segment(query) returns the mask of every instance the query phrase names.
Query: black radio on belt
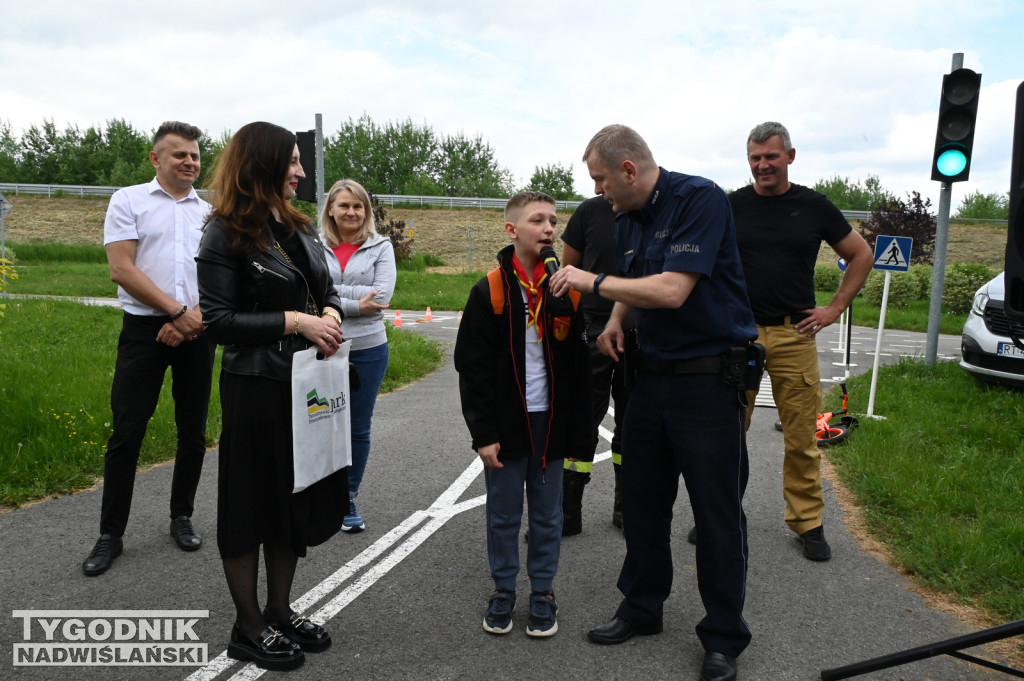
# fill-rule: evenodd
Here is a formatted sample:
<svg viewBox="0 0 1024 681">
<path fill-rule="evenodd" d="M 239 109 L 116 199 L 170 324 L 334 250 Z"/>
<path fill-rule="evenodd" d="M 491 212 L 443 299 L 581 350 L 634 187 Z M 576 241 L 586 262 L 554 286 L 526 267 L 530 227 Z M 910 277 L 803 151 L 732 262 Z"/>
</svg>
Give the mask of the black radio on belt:
<svg viewBox="0 0 1024 681">
<path fill-rule="evenodd" d="M 731 348 L 722 358 L 721 378 L 727 385 L 734 386 L 740 391 L 758 390 L 763 375 L 766 355 L 764 346 L 758 343 L 752 342 L 744 346 Z"/>
</svg>

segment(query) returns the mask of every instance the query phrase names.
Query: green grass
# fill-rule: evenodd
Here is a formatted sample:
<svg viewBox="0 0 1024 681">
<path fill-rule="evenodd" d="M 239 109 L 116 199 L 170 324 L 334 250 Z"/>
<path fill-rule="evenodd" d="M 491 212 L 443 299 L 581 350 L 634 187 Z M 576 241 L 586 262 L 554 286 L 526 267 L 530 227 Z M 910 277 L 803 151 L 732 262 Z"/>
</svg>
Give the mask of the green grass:
<svg viewBox="0 0 1024 681">
<path fill-rule="evenodd" d="M 896 329 L 919 332 L 926 332 L 928 327 L 929 299 L 911 301 L 905 308 L 888 307 L 886 314 L 885 329 Z M 866 302 L 860 297 L 856 297 L 852 305 L 854 326 L 877 328 L 880 316 L 880 307 Z M 940 334 L 961 335 L 967 315 L 943 313 L 940 318 Z M 833 294 L 825 292 L 816 292 L 816 301 L 819 306 L 825 306 L 831 299 Z"/>
<path fill-rule="evenodd" d="M 906 360 L 880 370 L 874 411 L 886 420 L 860 418 L 860 426 L 844 444 L 826 450 L 847 487 L 856 494 L 872 533 L 885 543 L 897 561 L 925 586 L 947 594 L 960 603 L 985 610 L 999 620 L 1024 619 L 1024 467 L 1020 454 L 1024 423 L 1024 401 L 1019 391 L 981 383 L 953 362 L 942 362 L 931 368 L 918 361 Z M 849 379 L 850 412 L 864 414 L 869 396 L 870 374 Z M 838 391 L 833 389 L 826 400 L 827 408 L 838 407 Z"/>
<path fill-rule="evenodd" d="M 9 245 L 17 256 L 17 263 L 28 262 L 64 262 L 87 263 L 101 263 L 106 265 L 107 261 L 105 249 L 101 246 L 95 245 L 78 245 L 55 243 L 13 243 Z"/>
<path fill-rule="evenodd" d="M 63 244 L 12 244 L 17 257 L 16 268 L 18 279 L 10 282 L 9 293 L 79 297 L 117 297 L 117 286 L 110 280 L 104 249 L 96 246 L 71 246 Z M 426 254 L 414 254 L 412 261 L 398 268 L 396 290 L 391 303 L 391 309 L 422 310 L 428 307 L 438 310 L 458 311 L 463 308 L 470 289 L 485 273 L 440 274 L 427 272 L 426 268 L 441 264 L 436 257 Z"/>
<path fill-rule="evenodd" d="M 28 294 L 79 297 L 105 297 L 112 298 L 117 296 L 117 285 L 109 279 L 109 269 L 107 263 L 59 262 L 27 261 L 19 253 L 16 268 L 19 278 L 10 285 L 9 292 L 15 294 Z"/>
<path fill-rule="evenodd" d="M 3 338 L 0 356 L 0 477 L 0 507 L 14 507 L 45 496 L 65 494 L 92 485 L 102 473 L 106 441 L 111 433 L 109 396 L 122 313 L 118 308 L 90 307 L 70 302 L 41 300 L 9 300 L 3 322 Z M 386 392 L 417 379 L 439 367 L 443 357 L 440 347 L 414 333 L 388 328 L 391 360 L 381 391 Z M 150 422 L 139 463 L 144 466 L 173 459 L 176 443 L 169 372 L 155 414 Z M 221 426 L 218 384 L 214 379 L 207 433 L 208 444 L 215 445 Z M 215 376 L 220 373 L 218 352 Z"/>
</svg>

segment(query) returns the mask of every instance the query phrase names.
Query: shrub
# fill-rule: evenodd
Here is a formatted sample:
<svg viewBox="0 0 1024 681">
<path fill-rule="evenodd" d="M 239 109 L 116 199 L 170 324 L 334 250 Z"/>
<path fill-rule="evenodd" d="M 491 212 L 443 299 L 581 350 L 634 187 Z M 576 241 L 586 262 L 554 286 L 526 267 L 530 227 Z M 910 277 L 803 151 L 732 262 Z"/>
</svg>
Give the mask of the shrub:
<svg viewBox="0 0 1024 681">
<path fill-rule="evenodd" d="M 375 195 L 370 195 L 377 232 L 391 240 L 397 265 L 409 260 L 412 255 L 412 246 L 414 239 L 404 236 L 405 220 L 387 219 L 387 210 Z"/>
<path fill-rule="evenodd" d="M 975 293 L 984 284 L 995 276 L 998 272 L 987 265 L 980 263 L 969 263 L 957 262 L 946 268 L 945 282 L 943 290 L 943 311 L 956 314 L 966 314 L 970 311 Z"/>
<path fill-rule="evenodd" d="M 892 276 L 889 289 L 888 306 L 896 308 L 902 308 L 907 307 L 909 303 L 921 297 L 921 289 L 918 279 L 909 272 L 892 272 Z M 872 270 L 862 291 L 863 299 L 870 304 L 877 306 L 881 306 L 884 289 L 885 272 L 877 270 Z"/>
<path fill-rule="evenodd" d="M 911 263 L 933 263 L 936 219 L 929 211 L 931 204 L 930 198 L 923 201 L 918 191 L 908 195 L 910 200 L 906 203 L 899 199 L 883 200 L 872 213 L 871 217 L 860 225 L 861 231 L 873 251 L 877 236 L 890 236 L 909 237 L 913 239 Z"/>
<path fill-rule="evenodd" d="M 918 281 L 921 298 L 926 298 L 930 296 L 932 278 L 934 269 L 933 265 L 921 263 L 909 266 L 909 271 Z"/>
<path fill-rule="evenodd" d="M 816 263 L 814 273 L 814 280 L 815 290 L 818 291 L 834 293 L 838 288 L 842 278 L 843 273 L 836 265 L 829 263 Z"/>
</svg>

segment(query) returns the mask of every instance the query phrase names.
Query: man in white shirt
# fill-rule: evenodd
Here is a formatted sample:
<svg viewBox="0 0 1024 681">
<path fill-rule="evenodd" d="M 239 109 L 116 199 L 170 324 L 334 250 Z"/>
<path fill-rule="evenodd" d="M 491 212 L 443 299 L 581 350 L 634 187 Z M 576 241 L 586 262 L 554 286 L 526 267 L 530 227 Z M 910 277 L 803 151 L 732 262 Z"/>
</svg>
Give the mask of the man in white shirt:
<svg viewBox="0 0 1024 681">
<path fill-rule="evenodd" d="M 203 333 L 194 259 L 210 205 L 199 197 L 192 186 L 200 173 L 199 128 L 180 122 L 164 122 L 156 132 L 150 158 L 157 174 L 150 183 L 123 188 L 112 196 L 105 219 L 104 240 L 112 280 L 119 285 L 118 294 L 124 313 L 111 392 L 113 431 L 107 445 L 99 540 L 81 567 L 87 576 L 103 574 L 123 551 L 122 537 L 129 517 L 137 462 L 147 425 L 154 412 L 167 368 L 171 368 L 178 442 L 170 498 L 170 534 L 182 551 L 198 550 L 202 540 L 192 527 L 191 517 L 205 452 L 205 435 L 215 347 Z"/>
</svg>

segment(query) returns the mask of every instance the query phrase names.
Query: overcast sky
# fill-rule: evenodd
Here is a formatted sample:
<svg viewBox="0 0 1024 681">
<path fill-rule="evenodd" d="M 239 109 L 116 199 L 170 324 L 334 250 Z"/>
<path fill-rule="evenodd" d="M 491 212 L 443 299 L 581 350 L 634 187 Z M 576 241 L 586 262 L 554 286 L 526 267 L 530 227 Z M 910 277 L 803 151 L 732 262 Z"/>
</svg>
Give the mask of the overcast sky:
<svg viewBox="0 0 1024 681">
<path fill-rule="evenodd" d="M 315 113 L 323 113 L 325 134 L 334 134 L 343 121 L 366 113 L 379 123 L 409 119 L 445 134 L 482 135 L 522 185 L 538 165 L 557 162 L 574 168 L 577 191 L 588 197 L 594 193 L 580 156 L 592 134 L 608 123 L 626 123 L 645 137 L 662 167 L 710 177 L 729 190 L 747 182 L 744 141 L 752 125 L 778 119 L 789 128 L 798 152 L 790 179 L 806 184 L 835 175 L 861 180 L 872 174 L 899 197 L 914 189 L 937 202 L 938 184 L 929 179 L 942 75 L 950 70 L 953 52 L 964 52 L 964 65 L 982 73 L 983 81 L 970 182 L 954 184 L 953 209 L 968 191 L 1008 192 L 1015 92 L 1024 75 L 1024 4 L 1016 0 L 862 0 L 856 4 L 793 0 L 697 2 L 686 0 L 374 0 L 362 3 L 248 0 L 180 0 L 160 4 L 140 1 L 0 0 L 0 118 L 10 123 L 15 134 L 46 119 L 87 128 L 119 117 L 148 132 L 168 118 L 191 122 L 215 135 L 254 120 L 268 120 L 297 131 L 313 128 Z"/>
</svg>

